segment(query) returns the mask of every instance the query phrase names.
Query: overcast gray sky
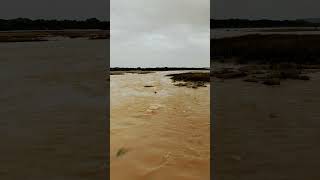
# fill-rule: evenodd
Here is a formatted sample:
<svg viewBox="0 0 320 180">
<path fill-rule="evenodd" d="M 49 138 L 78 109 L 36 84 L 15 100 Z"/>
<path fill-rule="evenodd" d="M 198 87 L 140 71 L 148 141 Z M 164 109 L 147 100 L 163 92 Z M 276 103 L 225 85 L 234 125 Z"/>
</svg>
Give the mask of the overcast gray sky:
<svg viewBox="0 0 320 180">
<path fill-rule="evenodd" d="M 284 19 L 309 18 L 320 18 L 320 13 L 319 8 L 320 4 L 320 0 L 212 0 L 211 5 L 212 17 L 219 18 L 261 18 Z M 0 18 L 4 19 L 20 17 L 54 19 L 52 18 L 67 19 L 85 19 L 89 17 L 96 17 L 106 19 L 108 18 L 109 0 L 1 0 L 0 13 Z M 173 3 L 182 7 L 188 6 L 180 5 L 184 2 L 174 0 L 172 1 L 163 1 L 169 5 Z M 138 2 L 140 1 L 132 0 L 126 2 L 129 4 L 138 7 L 144 6 Z M 200 0 L 193 0 L 195 5 L 198 3 L 203 5 L 208 6 L 208 2 L 205 3 Z M 154 0 L 150 0 L 150 4 L 154 2 Z M 190 2 L 186 2 L 186 4 L 190 4 Z M 112 2 L 117 4 L 122 3 Z"/>
<path fill-rule="evenodd" d="M 111 66 L 114 67 L 209 67 L 210 52 L 209 49 L 210 29 L 209 25 L 210 13 L 210 0 L 136 0 L 132 1 L 124 0 L 111 0 Z"/>
<path fill-rule="evenodd" d="M 312 18 L 320 18 L 320 13 L 319 9 L 320 5 L 320 0 L 212 0 L 211 3 L 211 18 L 238 18 L 259 19 L 263 18 L 274 19 L 289 19 Z"/>
<path fill-rule="evenodd" d="M 0 19 L 8 19 L 20 17 L 24 17 L 34 19 L 42 18 L 47 19 L 85 19 L 94 17 L 105 20 L 109 18 L 109 0 L 1 0 L 0 11 Z"/>
</svg>

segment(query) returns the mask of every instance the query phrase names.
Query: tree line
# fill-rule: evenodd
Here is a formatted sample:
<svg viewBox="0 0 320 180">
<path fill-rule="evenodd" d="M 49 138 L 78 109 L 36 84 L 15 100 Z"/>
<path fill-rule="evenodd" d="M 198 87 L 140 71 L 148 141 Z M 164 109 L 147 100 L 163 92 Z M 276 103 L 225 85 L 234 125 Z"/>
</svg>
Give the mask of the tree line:
<svg viewBox="0 0 320 180">
<path fill-rule="evenodd" d="M 47 20 L 43 19 L 33 20 L 26 18 L 18 18 L 16 19 L 9 19 L 11 20 L 0 19 L 0 31 L 21 30 L 54 30 L 75 29 L 97 29 L 106 30 L 110 29 L 110 23 L 107 21 L 102 21 L 95 18 L 91 18 L 86 20 Z"/>
<path fill-rule="evenodd" d="M 267 19 L 259 20 L 237 19 L 227 19 L 221 20 L 215 19 L 211 19 L 210 23 L 210 27 L 213 29 L 218 28 L 255 28 L 274 27 L 316 27 L 320 24 L 310 22 L 303 20 L 265 20 Z"/>
</svg>

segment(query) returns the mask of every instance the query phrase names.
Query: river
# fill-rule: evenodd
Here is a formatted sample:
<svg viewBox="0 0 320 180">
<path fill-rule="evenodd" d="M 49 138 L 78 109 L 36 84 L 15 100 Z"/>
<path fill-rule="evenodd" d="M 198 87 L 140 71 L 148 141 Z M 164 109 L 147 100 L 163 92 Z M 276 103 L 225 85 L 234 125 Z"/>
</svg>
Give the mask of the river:
<svg viewBox="0 0 320 180">
<path fill-rule="evenodd" d="M 111 140 L 110 156 L 111 162 L 111 179 L 116 180 L 124 179 L 137 180 L 147 180 L 151 179 L 156 180 L 170 179 L 181 180 L 201 180 L 210 179 L 210 85 L 196 89 L 174 86 L 171 80 L 164 75 L 175 72 L 157 72 L 148 74 L 135 74 L 113 75 L 110 82 L 111 92 L 111 130 L 110 134 Z"/>
<path fill-rule="evenodd" d="M 0 75 L 1 90 L 0 101 L 1 109 L 0 130 L 1 152 L 0 175 L 1 179 L 61 179 L 76 180 L 99 179 L 105 178 L 107 149 L 106 143 L 107 139 L 106 130 L 107 118 L 106 114 L 107 102 L 106 98 L 107 92 L 107 84 L 105 78 L 105 71 L 108 60 L 108 42 L 104 40 L 66 39 L 57 41 L 18 43 L 0 43 Z"/>
</svg>

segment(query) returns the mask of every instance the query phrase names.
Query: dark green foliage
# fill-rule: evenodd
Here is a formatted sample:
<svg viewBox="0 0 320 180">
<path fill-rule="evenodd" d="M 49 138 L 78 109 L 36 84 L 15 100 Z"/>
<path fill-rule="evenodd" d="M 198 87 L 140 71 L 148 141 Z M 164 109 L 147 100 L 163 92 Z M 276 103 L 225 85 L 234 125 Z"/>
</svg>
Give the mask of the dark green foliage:
<svg viewBox="0 0 320 180">
<path fill-rule="evenodd" d="M 101 21 L 95 18 L 91 18 L 83 21 L 75 20 L 47 20 L 41 19 L 37 20 L 33 20 L 25 18 L 19 18 L 15 19 L 12 19 L 8 20 L 0 19 L 0 31 L 19 30 L 54 30 L 75 29 L 101 29 L 106 30 L 110 29 L 110 25 L 109 22 L 105 21 Z"/>
</svg>

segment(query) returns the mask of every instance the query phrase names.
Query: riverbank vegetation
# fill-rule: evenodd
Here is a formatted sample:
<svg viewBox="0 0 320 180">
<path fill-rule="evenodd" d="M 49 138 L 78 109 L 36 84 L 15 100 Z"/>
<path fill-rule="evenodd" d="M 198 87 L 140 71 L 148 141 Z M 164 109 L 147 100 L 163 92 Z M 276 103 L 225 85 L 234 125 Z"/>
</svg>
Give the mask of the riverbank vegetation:
<svg viewBox="0 0 320 180">
<path fill-rule="evenodd" d="M 110 28 L 110 23 L 107 21 L 102 21 L 95 18 L 91 18 L 86 20 L 49 20 L 41 19 L 33 20 L 26 18 L 19 18 L 15 19 L 10 19 L 8 20 L 4 19 L 0 19 L 0 31 L 26 30 L 56 30 L 77 29 L 94 29 L 109 30 Z"/>
<path fill-rule="evenodd" d="M 234 61 L 238 63 L 281 63 L 285 62 L 287 63 L 310 64 L 320 64 L 320 35 L 315 35 L 275 34 L 264 35 L 258 34 L 252 35 L 247 35 L 236 37 L 225 38 L 219 39 L 211 39 L 211 59 L 215 61 L 227 62 L 228 61 Z"/>
</svg>

